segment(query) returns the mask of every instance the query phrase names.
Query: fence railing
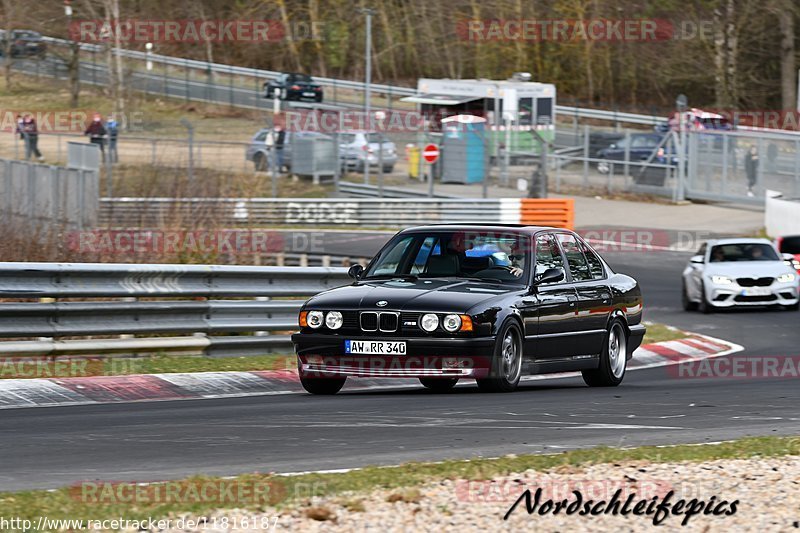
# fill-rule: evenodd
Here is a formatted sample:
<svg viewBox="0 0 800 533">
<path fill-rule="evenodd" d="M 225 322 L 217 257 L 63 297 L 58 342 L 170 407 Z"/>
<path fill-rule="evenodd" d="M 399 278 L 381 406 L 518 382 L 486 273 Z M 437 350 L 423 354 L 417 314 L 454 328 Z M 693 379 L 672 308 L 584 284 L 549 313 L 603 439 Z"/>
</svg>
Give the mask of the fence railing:
<svg viewBox="0 0 800 533">
<path fill-rule="evenodd" d="M 295 331 L 298 311 L 305 297 L 347 283 L 349 279 L 344 268 L 170 265 L 22 263 L 0 263 L 0 294 L 6 301 L 0 302 L 0 338 L 15 339 L 0 343 L 0 350 L 9 355 L 58 355 L 76 353 L 101 356 L 119 352 L 162 351 L 202 352 L 208 355 L 242 355 L 292 350 L 289 336 L 264 333 Z M 93 336 L 188 334 L 192 336 L 132 338 L 75 339 L 71 337 Z"/>
</svg>

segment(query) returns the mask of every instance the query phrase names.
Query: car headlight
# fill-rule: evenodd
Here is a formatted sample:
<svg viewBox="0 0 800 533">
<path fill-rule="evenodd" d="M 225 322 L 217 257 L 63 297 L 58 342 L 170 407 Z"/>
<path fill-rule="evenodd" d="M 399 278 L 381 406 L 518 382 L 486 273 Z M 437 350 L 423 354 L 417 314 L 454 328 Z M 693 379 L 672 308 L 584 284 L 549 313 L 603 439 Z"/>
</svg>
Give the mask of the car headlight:
<svg viewBox="0 0 800 533">
<path fill-rule="evenodd" d="M 343 316 L 341 312 L 331 311 L 326 314 L 325 320 L 325 324 L 329 329 L 334 330 L 338 329 L 342 326 L 343 322 Z"/>
<path fill-rule="evenodd" d="M 712 275 L 711 278 L 712 283 L 718 285 L 728 285 L 733 283 L 733 281 L 730 277 L 718 275 Z"/>
<path fill-rule="evenodd" d="M 456 314 L 449 314 L 444 317 L 443 324 L 444 329 L 449 332 L 454 332 L 459 330 L 462 322 L 460 316 Z"/>
<path fill-rule="evenodd" d="M 320 328 L 323 324 L 323 311 L 309 311 L 307 317 L 307 322 L 308 326 L 314 329 Z"/>
<path fill-rule="evenodd" d="M 427 332 L 432 332 L 438 327 L 439 323 L 439 317 L 435 314 L 424 314 L 420 321 L 420 325 L 423 330 Z"/>
<path fill-rule="evenodd" d="M 777 281 L 781 283 L 786 283 L 793 282 L 796 278 L 795 274 L 790 273 L 786 273 L 778 276 Z"/>
</svg>

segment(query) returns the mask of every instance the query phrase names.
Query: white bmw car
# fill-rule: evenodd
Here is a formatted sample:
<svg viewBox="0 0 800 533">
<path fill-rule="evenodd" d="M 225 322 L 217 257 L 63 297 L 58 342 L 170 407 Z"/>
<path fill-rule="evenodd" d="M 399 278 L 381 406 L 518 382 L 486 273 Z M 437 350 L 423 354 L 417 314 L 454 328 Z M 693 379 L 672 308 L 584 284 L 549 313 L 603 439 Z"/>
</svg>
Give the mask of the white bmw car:
<svg viewBox="0 0 800 533">
<path fill-rule="evenodd" d="M 682 273 L 683 283 L 682 297 L 684 310 L 699 310 L 707 314 L 718 308 L 728 308 L 742 306 L 779 306 L 789 309 L 798 309 L 798 287 L 800 283 L 797 272 L 785 262 L 772 243 L 765 239 L 730 239 L 710 240 L 701 246 Z"/>
</svg>

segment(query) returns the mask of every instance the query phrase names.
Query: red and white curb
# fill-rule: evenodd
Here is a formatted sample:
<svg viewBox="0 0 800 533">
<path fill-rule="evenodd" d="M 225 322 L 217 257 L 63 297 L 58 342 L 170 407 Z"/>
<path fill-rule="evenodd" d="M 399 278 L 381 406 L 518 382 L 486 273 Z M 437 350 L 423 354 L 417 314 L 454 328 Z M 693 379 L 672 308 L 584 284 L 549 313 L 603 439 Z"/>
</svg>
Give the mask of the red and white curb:
<svg viewBox="0 0 800 533">
<path fill-rule="evenodd" d="M 177 373 L 116 376 L 22 379 L 0 379 L 0 409 L 6 409 L 134 402 L 226 398 L 282 394 L 304 393 L 295 370 L 270 370 L 268 371 Z M 667 366 L 704 359 L 719 357 L 744 350 L 742 346 L 708 336 L 693 334 L 688 338 L 645 345 L 636 350 L 633 358 L 628 364 L 628 371 Z M 403 387 L 413 382 L 402 379 L 382 379 L 360 378 L 348 382 L 345 390 L 364 390 Z M 576 371 L 571 373 L 525 376 L 523 382 L 577 376 Z"/>
</svg>

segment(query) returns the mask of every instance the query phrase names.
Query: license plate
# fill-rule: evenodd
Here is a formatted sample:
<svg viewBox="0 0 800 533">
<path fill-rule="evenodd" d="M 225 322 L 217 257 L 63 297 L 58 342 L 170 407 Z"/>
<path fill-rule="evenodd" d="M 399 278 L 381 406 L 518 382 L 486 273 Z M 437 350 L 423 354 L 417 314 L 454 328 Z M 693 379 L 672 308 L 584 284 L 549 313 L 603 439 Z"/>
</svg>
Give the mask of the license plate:
<svg viewBox="0 0 800 533">
<path fill-rule="evenodd" d="M 751 288 L 743 288 L 741 294 L 744 296 L 766 296 L 771 294 L 771 290 L 766 287 L 755 287 Z"/>
<path fill-rule="evenodd" d="M 350 354 L 377 355 L 405 355 L 406 351 L 406 342 L 402 341 L 375 341 L 345 340 L 345 353 Z"/>
<path fill-rule="evenodd" d="M 313 92 L 302 92 L 303 96 L 308 97 L 314 97 L 315 95 L 315 93 Z"/>
</svg>

